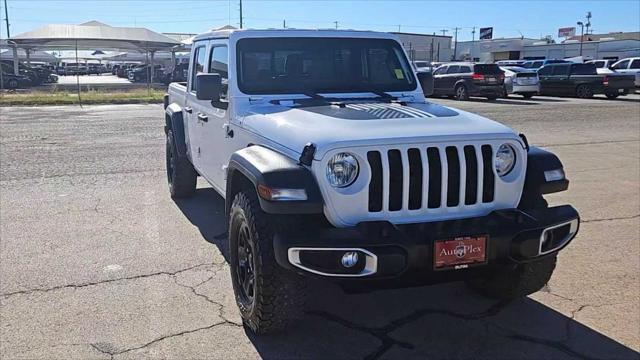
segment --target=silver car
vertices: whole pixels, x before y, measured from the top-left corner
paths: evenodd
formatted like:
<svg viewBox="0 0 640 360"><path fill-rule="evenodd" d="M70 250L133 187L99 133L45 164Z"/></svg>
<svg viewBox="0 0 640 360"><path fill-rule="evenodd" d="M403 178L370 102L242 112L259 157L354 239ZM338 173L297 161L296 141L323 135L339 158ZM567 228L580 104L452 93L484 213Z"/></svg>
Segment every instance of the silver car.
<svg viewBox="0 0 640 360"><path fill-rule="evenodd" d="M527 69L520 67L500 67L505 74L503 98L511 94L515 94L522 95L525 99L529 99L535 94L539 93L539 80L537 72L534 70Z"/></svg>

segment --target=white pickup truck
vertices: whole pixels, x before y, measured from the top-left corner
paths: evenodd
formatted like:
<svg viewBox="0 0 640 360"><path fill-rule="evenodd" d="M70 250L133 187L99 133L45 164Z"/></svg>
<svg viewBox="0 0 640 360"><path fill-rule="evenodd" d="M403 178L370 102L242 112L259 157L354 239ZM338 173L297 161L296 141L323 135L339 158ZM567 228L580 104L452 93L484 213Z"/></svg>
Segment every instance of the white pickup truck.
<svg viewBox="0 0 640 360"><path fill-rule="evenodd" d="M303 305L305 276L333 280L349 290L366 291L387 287L404 287L464 279L470 287L491 297L510 298L523 296L541 289L553 274L557 253L575 237L579 224L578 212L569 205L549 207L542 195L568 189L562 164L553 153L528 145L526 138L501 124L473 114L427 102L423 94L432 92L433 80L429 73L415 74L400 43L392 33L316 30L242 30L205 33L194 38L187 83L172 83L165 99L166 166L171 197L194 196L197 176L203 177L226 201L230 266L235 297L245 324L257 334L280 329L297 316Z"/></svg>

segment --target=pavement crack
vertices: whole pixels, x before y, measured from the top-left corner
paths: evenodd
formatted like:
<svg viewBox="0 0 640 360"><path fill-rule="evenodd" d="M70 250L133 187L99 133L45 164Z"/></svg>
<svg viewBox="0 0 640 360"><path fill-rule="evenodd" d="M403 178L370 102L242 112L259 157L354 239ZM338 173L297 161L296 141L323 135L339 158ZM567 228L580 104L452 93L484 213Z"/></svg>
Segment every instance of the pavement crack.
<svg viewBox="0 0 640 360"><path fill-rule="evenodd" d="M177 274L198 268L204 266L216 266L212 263L203 263L178 270L173 272L165 271L161 271L157 272L126 277L117 278L91 282L87 282L78 284L68 284L45 288L36 288L11 292L0 294L0 296L6 298L11 296L29 294L37 292L48 292L66 289L75 289L104 284L122 281L134 280L158 276L173 276Z"/></svg>
<svg viewBox="0 0 640 360"><path fill-rule="evenodd" d="M629 216L617 217L611 218L591 219L585 220L581 220L581 223L585 223L602 222L608 221L623 220L628 220L633 219L640 218L640 214L635 214L637 215Z"/></svg>
<svg viewBox="0 0 640 360"><path fill-rule="evenodd" d="M400 318L393 320L386 325L379 327L368 327L351 322L336 315L323 311L308 311L307 314L314 315L339 324L350 329L366 333L378 339L382 343L373 352L365 356L364 359L371 360L379 359L385 353L394 345L408 349L415 348L412 344L400 341L393 338L390 334L397 329L418 319L427 315L436 314L448 316L466 320L478 320L494 316L496 315L510 303L510 301L501 301L494 304L485 310L477 313L465 314L458 313L448 310L428 308L424 309L420 309Z"/></svg>

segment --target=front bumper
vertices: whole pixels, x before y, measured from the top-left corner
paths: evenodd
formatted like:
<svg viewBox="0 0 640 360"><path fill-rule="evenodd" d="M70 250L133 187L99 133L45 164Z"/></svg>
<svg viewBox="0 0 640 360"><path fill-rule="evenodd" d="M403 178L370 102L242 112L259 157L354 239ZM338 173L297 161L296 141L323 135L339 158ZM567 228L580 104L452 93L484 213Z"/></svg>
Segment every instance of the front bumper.
<svg viewBox="0 0 640 360"><path fill-rule="evenodd" d="M276 260L280 266L307 276L317 276L344 282L365 282L375 280L391 280L392 287L401 287L413 283L423 284L459 280L491 268L527 262L556 253L566 246L577 234L579 225L579 215L573 207L565 205L546 209L522 211L517 209L500 210L481 217L429 223L394 225L388 222L365 222L351 228L325 227L297 234L275 235L274 246ZM456 270L434 270L434 241L481 234L489 235L486 246L486 263ZM346 251L358 252L362 260L360 265L348 270L339 260ZM543 248L541 244L544 232L556 231L554 240Z"/></svg>

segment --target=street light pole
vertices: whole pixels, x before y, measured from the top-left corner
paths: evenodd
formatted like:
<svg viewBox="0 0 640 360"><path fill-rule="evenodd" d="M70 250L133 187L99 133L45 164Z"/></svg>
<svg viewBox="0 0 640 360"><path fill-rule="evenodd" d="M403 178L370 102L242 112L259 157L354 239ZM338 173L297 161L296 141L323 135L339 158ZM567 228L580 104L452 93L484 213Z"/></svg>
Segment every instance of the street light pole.
<svg viewBox="0 0 640 360"><path fill-rule="evenodd" d="M584 27L584 23L580 21L576 23L578 24L577 25L581 26L580 46L579 55L580 56L582 56L583 49L583 45Z"/></svg>

